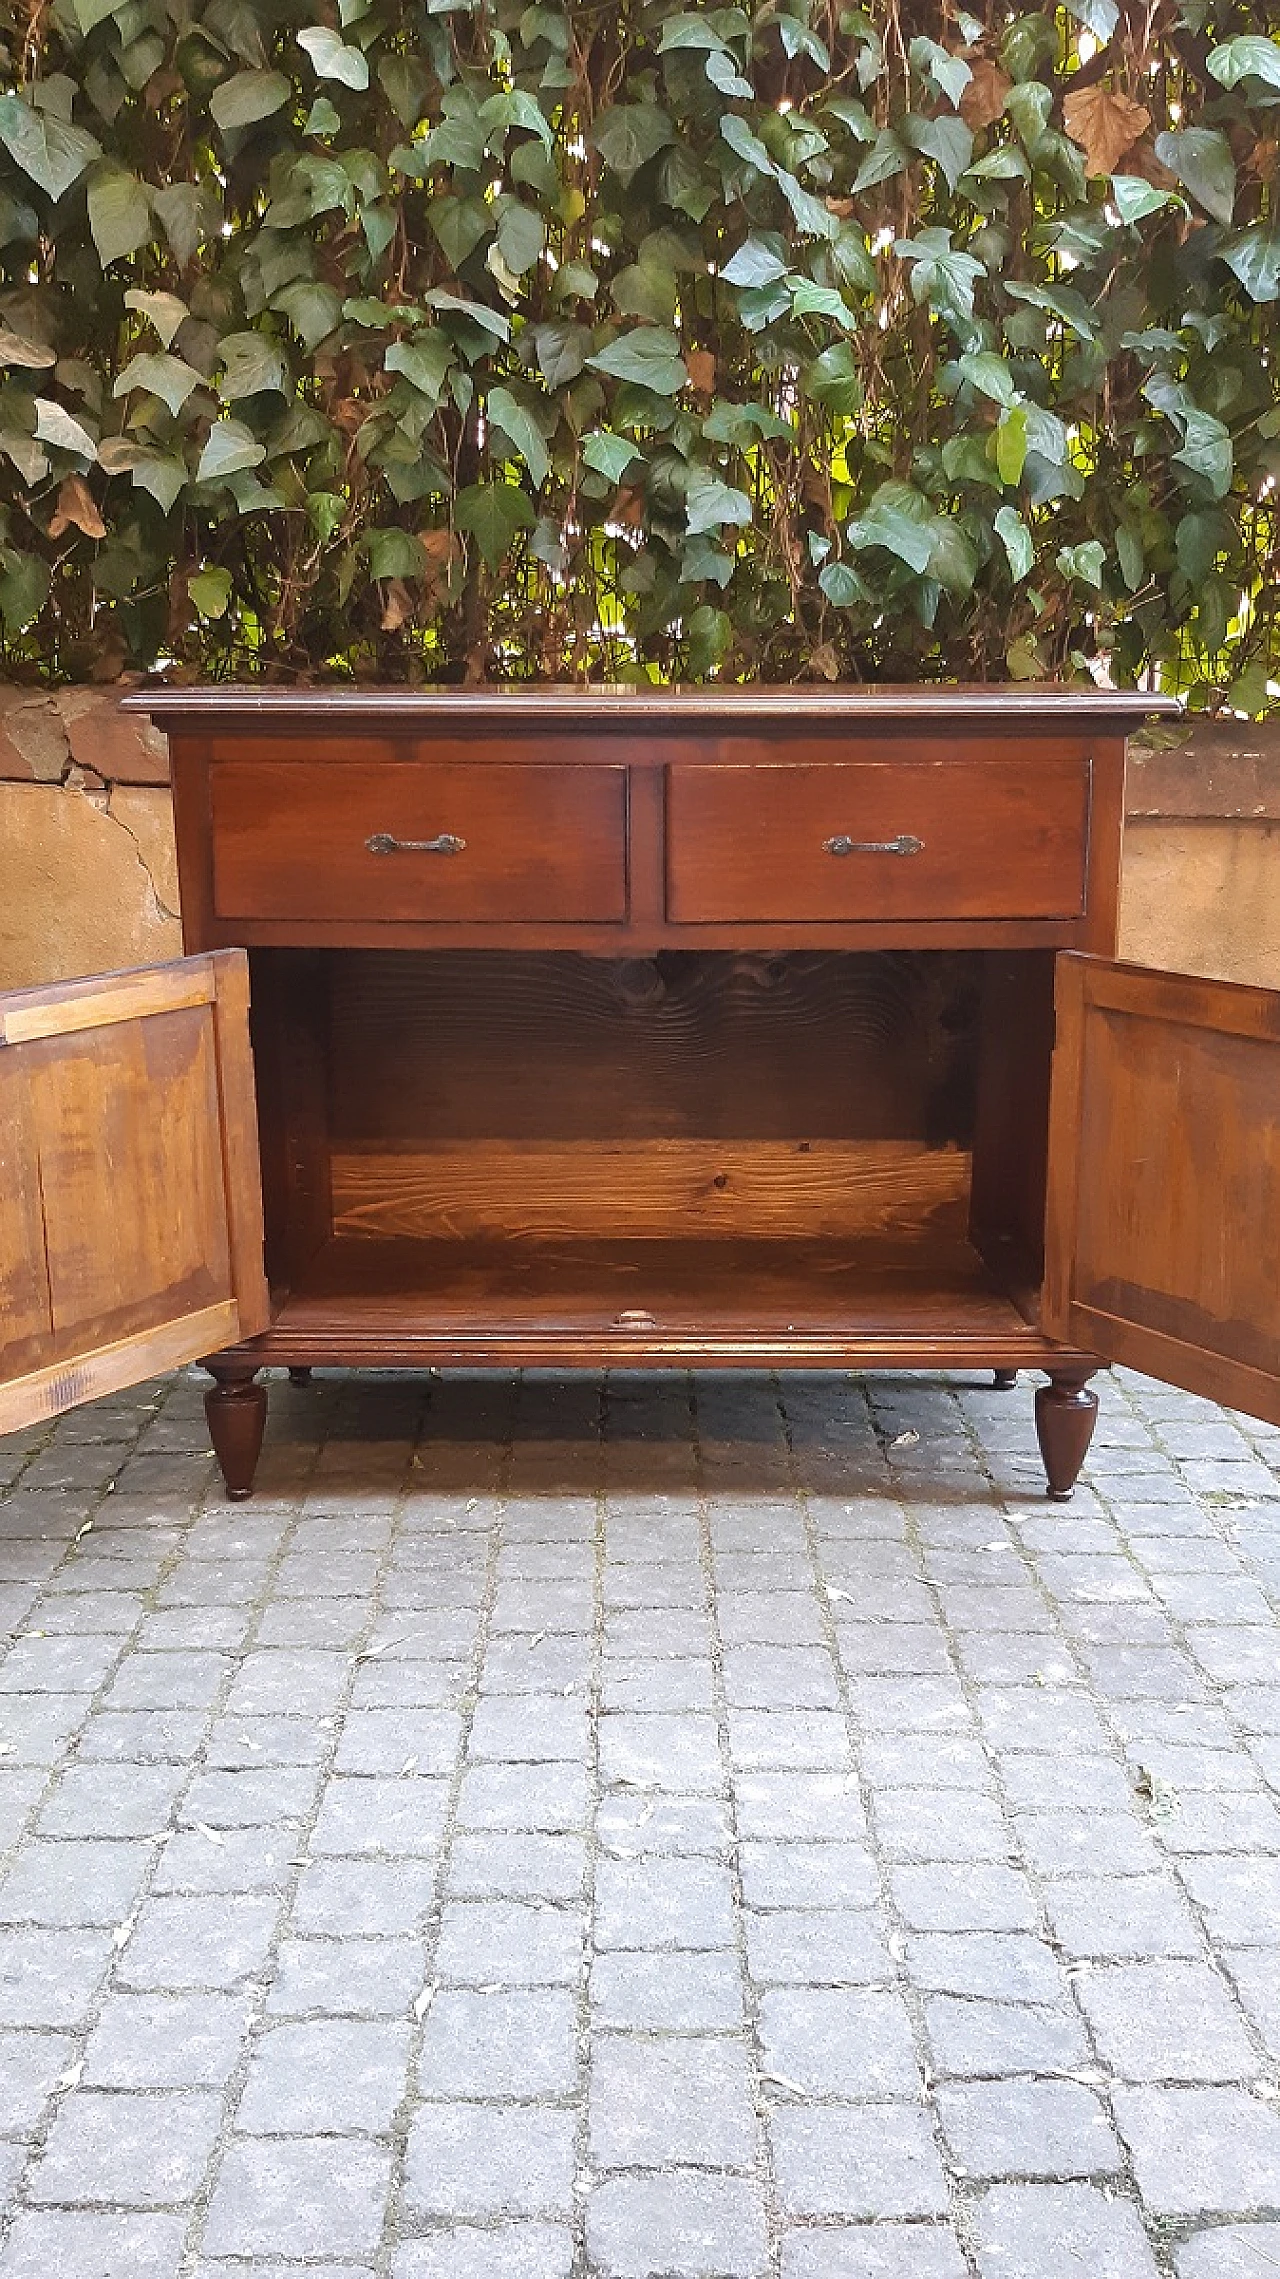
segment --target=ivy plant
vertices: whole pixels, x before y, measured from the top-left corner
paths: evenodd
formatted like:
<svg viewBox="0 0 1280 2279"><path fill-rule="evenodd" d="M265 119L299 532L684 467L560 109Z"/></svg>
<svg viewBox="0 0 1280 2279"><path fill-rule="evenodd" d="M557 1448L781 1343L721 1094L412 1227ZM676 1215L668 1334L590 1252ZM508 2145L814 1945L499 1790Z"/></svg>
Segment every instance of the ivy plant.
<svg viewBox="0 0 1280 2279"><path fill-rule="evenodd" d="M1004 4L642 0L44 0L6 8L0 138L0 620L9 675L112 679L127 670L455 681L503 678L1094 678L1178 688L1195 704L1258 712L1279 694L1280 31L1274 0L1078 0L1013 15Z"/></svg>

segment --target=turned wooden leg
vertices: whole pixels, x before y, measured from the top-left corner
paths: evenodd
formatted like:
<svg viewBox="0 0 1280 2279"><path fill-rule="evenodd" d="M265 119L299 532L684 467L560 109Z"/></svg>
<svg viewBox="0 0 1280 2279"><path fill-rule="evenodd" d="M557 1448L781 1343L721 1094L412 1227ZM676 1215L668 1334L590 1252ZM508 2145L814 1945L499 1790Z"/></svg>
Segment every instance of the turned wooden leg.
<svg viewBox="0 0 1280 2279"><path fill-rule="evenodd" d="M1049 1384L1038 1388L1035 1397L1036 1428L1048 1483L1048 1495L1055 1500L1066 1500L1071 1495L1090 1444L1098 1410L1097 1395L1087 1387L1095 1369L1054 1372Z"/></svg>
<svg viewBox="0 0 1280 2279"><path fill-rule="evenodd" d="M205 1410L213 1446L231 1501L249 1498L264 1434L267 1406L266 1390L256 1382L257 1370L252 1364L211 1359L202 1364L216 1380L205 1396Z"/></svg>
<svg viewBox="0 0 1280 2279"><path fill-rule="evenodd" d="M1018 1378L1018 1371L1014 1369L995 1369L993 1373L993 1389L1003 1391L1013 1390L1016 1386Z"/></svg>
<svg viewBox="0 0 1280 2279"><path fill-rule="evenodd" d="M288 1372L291 1383L300 1387L308 1386L312 1380L312 1370L309 1365L291 1366Z"/></svg>

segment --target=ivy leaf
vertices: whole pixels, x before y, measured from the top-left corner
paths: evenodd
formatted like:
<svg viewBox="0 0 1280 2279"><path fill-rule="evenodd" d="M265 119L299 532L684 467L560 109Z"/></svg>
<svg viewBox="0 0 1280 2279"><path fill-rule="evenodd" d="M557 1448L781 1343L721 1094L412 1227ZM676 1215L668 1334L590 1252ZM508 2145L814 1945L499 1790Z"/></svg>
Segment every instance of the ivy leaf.
<svg viewBox="0 0 1280 2279"><path fill-rule="evenodd" d="M952 54L930 38L917 37L912 39L909 50L910 62L920 76L940 88L956 110L962 98L973 77L971 66L960 57Z"/></svg>
<svg viewBox="0 0 1280 2279"><path fill-rule="evenodd" d="M292 84L282 73L266 70L246 70L235 75L215 89L210 99L210 111L223 136L252 125L280 110L292 97Z"/></svg>
<svg viewBox="0 0 1280 2279"><path fill-rule="evenodd" d="M93 168L88 185L88 209L91 232L104 270L115 260L132 254L152 236L151 206L142 184L130 170L111 160L103 160Z"/></svg>
<svg viewBox="0 0 1280 2279"><path fill-rule="evenodd" d="M830 52L825 43L802 21L787 14L779 14L776 20L784 51L790 60L803 53L823 72L829 71L831 66Z"/></svg>
<svg viewBox="0 0 1280 2279"><path fill-rule="evenodd" d="M623 184L629 184L640 168L677 137L670 117L657 106L645 104L619 104L603 110L592 127L592 140L603 161Z"/></svg>
<svg viewBox="0 0 1280 2279"><path fill-rule="evenodd" d="M1018 393L1011 367L1005 359L989 350L963 354L958 361L958 369L965 380L982 394L1004 407L1012 406Z"/></svg>
<svg viewBox="0 0 1280 2279"><path fill-rule="evenodd" d="M113 396L119 398L138 388L144 388L164 402L175 419L193 390L202 383L202 375L183 360L171 355L144 352L134 356L118 376L113 386Z"/></svg>
<svg viewBox="0 0 1280 2279"><path fill-rule="evenodd" d="M593 369L646 388L659 396L674 396L688 383L688 372L681 357L679 340L672 331L655 326L639 328L614 340L585 360Z"/></svg>
<svg viewBox="0 0 1280 2279"><path fill-rule="evenodd" d="M576 379L584 368L591 335L585 326L561 319L541 323L534 328L533 336L541 375L548 388L559 389Z"/></svg>
<svg viewBox="0 0 1280 2279"><path fill-rule="evenodd" d="M725 282L742 287L757 287L771 284L787 274L788 264L781 251L782 239L772 236L768 237L750 236L718 273Z"/></svg>
<svg viewBox="0 0 1280 2279"><path fill-rule="evenodd" d="M882 485L872 501L868 513L846 525L846 543L857 551L879 548L889 552L919 575L928 569L934 545L928 524L932 519L927 501L904 484L893 482Z"/></svg>
<svg viewBox="0 0 1280 2279"><path fill-rule="evenodd" d="M943 115L935 118L904 121L902 130L916 150L939 165L950 189L954 190L961 177L968 169L972 158L974 139L972 131L962 119Z"/></svg>
<svg viewBox="0 0 1280 2279"><path fill-rule="evenodd" d="M632 461L641 456L636 446L623 437L606 431L600 431L587 437L583 446L583 457L586 464L615 484L619 482Z"/></svg>
<svg viewBox="0 0 1280 2279"><path fill-rule="evenodd" d="M725 40L706 15L677 15L665 19L662 25L658 52L662 54L681 49L714 51L724 49Z"/></svg>
<svg viewBox="0 0 1280 2279"><path fill-rule="evenodd" d="M0 614L8 631L13 634L23 631L38 617L48 598L51 580L49 566L36 556L6 548L0 554Z"/></svg>
<svg viewBox="0 0 1280 2279"><path fill-rule="evenodd" d="M231 598L233 583L230 572L221 567L209 566L197 572L187 580L188 597L201 617L208 620L216 620L225 615Z"/></svg>
<svg viewBox="0 0 1280 2279"><path fill-rule="evenodd" d="M110 476L130 471L134 488L145 490L156 499L165 514L169 513L187 482L187 466L181 458L140 443L129 437L112 437L103 441L98 452L99 462Z"/></svg>
<svg viewBox="0 0 1280 2279"><path fill-rule="evenodd" d="M702 433L707 440L738 447L748 447L758 438L793 441L796 433L791 424L767 406L757 403L732 403L721 401L716 403L702 424Z"/></svg>
<svg viewBox="0 0 1280 2279"><path fill-rule="evenodd" d="M196 480L200 482L222 482L236 473L259 466L266 457L265 448L241 422L229 419L213 423L197 466Z"/></svg>
<svg viewBox="0 0 1280 2279"><path fill-rule="evenodd" d="M1025 407L1012 405L1003 412L996 431L995 444L997 470L1003 485L1014 487L1022 480L1028 451L1028 421Z"/></svg>
<svg viewBox="0 0 1280 2279"><path fill-rule="evenodd" d="M532 267L542 254L546 238L546 228L541 216L516 199L503 209L497 233L497 248L509 271L518 277Z"/></svg>
<svg viewBox="0 0 1280 2279"><path fill-rule="evenodd" d="M909 163L909 151L892 129L885 127L878 132L873 148L861 165L854 180L853 189L855 196L905 171Z"/></svg>
<svg viewBox="0 0 1280 2279"><path fill-rule="evenodd" d="M775 166L767 147L740 116L731 113L721 117L719 123L719 135L732 151L757 173L773 177Z"/></svg>
<svg viewBox="0 0 1280 2279"><path fill-rule="evenodd" d="M218 356L225 369L217 391L226 402L266 391L287 394L288 388L284 358L277 344L262 332L246 331L227 336L219 343Z"/></svg>
<svg viewBox="0 0 1280 2279"><path fill-rule="evenodd" d="M1192 128L1161 133L1155 140L1156 156L1204 209L1225 226L1232 222L1236 188L1236 165L1226 136L1218 129Z"/></svg>
<svg viewBox="0 0 1280 2279"><path fill-rule="evenodd" d="M420 56L392 53L383 54L377 65L379 82L401 125L407 129L413 127L421 116L432 76Z"/></svg>
<svg viewBox="0 0 1280 2279"><path fill-rule="evenodd" d="M1056 555L1057 566L1065 578L1085 584L1095 591L1101 589L1106 556L1104 547L1100 541L1093 539L1069 548L1061 548Z"/></svg>
<svg viewBox="0 0 1280 2279"><path fill-rule="evenodd" d="M517 486L501 482L471 485L459 494L456 505L456 519L459 527L475 536L485 563L492 571L497 569L517 532L534 526L536 517L533 506L524 492Z"/></svg>
<svg viewBox="0 0 1280 2279"><path fill-rule="evenodd" d="M691 474L686 494L686 529L690 535L717 530L726 525L746 525L752 521L752 503L745 493L727 484L721 478L696 468Z"/></svg>
<svg viewBox="0 0 1280 2279"><path fill-rule="evenodd" d="M0 365L32 369L48 368L57 362L57 352L44 344L22 336L0 323Z"/></svg>
<svg viewBox="0 0 1280 2279"><path fill-rule="evenodd" d="M536 489L541 488L550 470L550 459L545 440L536 421L526 407L520 404L507 388L500 386L489 390L487 402L489 419L508 439L528 468Z"/></svg>
<svg viewBox="0 0 1280 2279"><path fill-rule="evenodd" d="M1004 504L996 513L993 526L1003 545L1015 583L1021 582L1031 573L1035 559L1034 544L1030 531L1012 505Z"/></svg>
<svg viewBox="0 0 1280 2279"><path fill-rule="evenodd" d="M151 323L165 350L169 348L176 333L189 316L188 305L176 295L168 292L131 289L124 294L125 305L138 311Z"/></svg>
<svg viewBox="0 0 1280 2279"><path fill-rule="evenodd" d="M369 87L369 68L367 59L361 50L344 43L338 33L327 27L316 26L302 29L297 34L298 44L307 52L317 77L341 83L356 91L363 91Z"/></svg>
<svg viewBox="0 0 1280 2279"><path fill-rule="evenodd" d="M79 421L54 399L35 397L36 424L35 431L37 439L58 449L77 454L92 463L97 457L97 441Z"/></svg>
<svg viewBox="0 0 1280 2279"><path fill-rule="evenodd" d="M272 305L280 310L292 324L308 350L312 350L335 330L341 318L341 299L333 287L319 281L301 280L288 286L276 295Z"/></svg>
<svg viewBox="0 0 1280 2279"><path fill-rule="evenodd" d="M1260 34L1245 34L1231 39L1213 49L1207 59L1208 70L1223 87L1231 90L1243 80L1253 78L1280 91L1280 42Z"/></svg>
<svg viewBox="0 0 1280 2279"><path fill-rule="evenodd" d="M395 578L420 578L426 567L426 556L421 541L412 533L396 525L369 528L364 532L361 542L369 567L370 574L376 581L383 582Z"/></svg>
<svg viewBox="0 0 1280 2279"><path fill-rule="evenodd" d="M447 375L453 360L453 345L443 330L432 328L418 334L413 343L395 342L386 349L384 363L386 370L403 374L415 389L435 407L440 403Z"/></svg>
<svg viewBox="0 0 1280 2279"><path fill-rule="evenodd" d="M716 50L707 54L705 65L706 78L715 89L730 99L753 101L756 92L751 83L741 75L728 51Z"/></svg>
<svg viewBox="0 0 1280 2279"><path fill-rule="evenodd" d="M464 316L505 342L510 338L511 324L505 314L489 306L435 287L424 294L423 299L427 305L443 312L450 312Z"/></svg>
<svg viewBox="0 0 1280 2279"><path fill-rule="evenodd" d="M1213 415L1198 407L1191 407L1184 413L1184 437L1182 447L1172 455L1176 463L1201 476L1207 481L1215 497L1224 497L1230 488L1233 469L1233 446L1229 430Z"/></svg>
<svg viewBox="0 0 1280 2279"><path fill-rule="evenodd" d="M46 112L38 111L16 94L0 95L0 140L21 170L54 200L60 200L93 160L100 156L101 146L93 136Z"/></svg>
<svg viewBox="0 0 1280 2279"><path fill-rule="evenodd" d="M814 315L824 316L847 332L853 332L859 329L860 320L837 290L821 286L805 278L791 279L789 287L793 311L797 316Z"/></svg>
<svg viewBox="0 0 1280 2279"><path fill-rule="evenodd" d="M837 561L825 564L819 572L818 583L821 591L835 607L850 608L856 601L868 599L868 589L851 564Z"/></svg>
<svg viewBox="0 0 1280 2279"><path fill-rule="evenodd" d="M911 292L917 303L928 303L954 322L958 318L967 321L973 319L975 286L984 273L981 261L953 247L949 231L930 227L914 240L895 240L895 251L911 264Z"/></svg>
<svg viewBox="0 0 1280 2279"><path fill-rule="evenodd" d="M1273 223L1269 228L1255 228L1241 233L1231 241L1219 247L1218 256L1233 272L1255 303L1268 303L1280 298L1280 227Z"/></svg>

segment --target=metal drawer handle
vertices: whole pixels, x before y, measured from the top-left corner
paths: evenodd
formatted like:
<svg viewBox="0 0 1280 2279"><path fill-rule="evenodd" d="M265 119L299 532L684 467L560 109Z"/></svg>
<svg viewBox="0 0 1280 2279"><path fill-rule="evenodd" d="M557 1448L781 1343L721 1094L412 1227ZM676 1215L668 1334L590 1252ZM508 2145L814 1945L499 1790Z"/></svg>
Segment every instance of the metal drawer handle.
<svg viewBox="0 0 1280 2279"><path fill-rule="evenodd" d="M427 841L403 841L390 834L379 832L370 836L365 843L368 851L381 856L401 852L422 852L435 854L454 855L463 852L466 846L465 838L447 832Z"/></svg>
<svg viewBox="0 0 1280 2279"><path fill-rule="evenodd" d="M859 852L905 856L912 856L924 851L924 842L911 834L901 834L895 839L884 842L858 842L846 835L838 835L824 841L824 850L835 856L845 856Z"/></svg>

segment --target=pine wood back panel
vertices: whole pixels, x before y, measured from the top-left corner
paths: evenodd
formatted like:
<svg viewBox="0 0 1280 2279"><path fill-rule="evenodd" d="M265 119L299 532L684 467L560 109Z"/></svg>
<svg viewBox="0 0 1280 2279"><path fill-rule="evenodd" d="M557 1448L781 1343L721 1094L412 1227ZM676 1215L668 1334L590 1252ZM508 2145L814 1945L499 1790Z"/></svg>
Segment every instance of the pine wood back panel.
<svg viewBox="0 0 1280 2279"><path fill-rule="evenodd" d="M230 951L143 973L0 998L0 1431L206 1353L266 1325L245 959Z"/></svg>
<svg viewBox="0 0 1280 2279"><path fill-rule="evenodd" d="M785 757L762 748L725 764L680 763L669 768L667 789L667 912L676 923L1080 917L1085 909L1090 763L1080 749L1049 743L1026 767L1017 755L995 760L973 750L860 753L849 757L806 758L802 739L793 739Z"/></svg>
<svg viewBox="0 0 1280 2279"><path fill-rule="evenodd" d="M1269 992L1067 956L1059 961L1048 1197L1045 1322L1052 1334L1280 1424L1280 996Z"/></svg>

